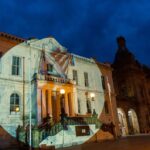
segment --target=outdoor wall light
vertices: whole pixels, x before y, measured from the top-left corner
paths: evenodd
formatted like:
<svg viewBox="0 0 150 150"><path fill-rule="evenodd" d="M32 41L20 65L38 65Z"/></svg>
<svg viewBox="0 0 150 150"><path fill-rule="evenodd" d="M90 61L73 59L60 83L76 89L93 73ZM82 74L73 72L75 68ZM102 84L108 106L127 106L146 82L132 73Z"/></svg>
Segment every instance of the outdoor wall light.
<svg viewBox="0 0 150 150"><path fill-rule="evenodd" d="M94 101L95 95L95 93L92 93L90 94L92 101Z"/></svg>
<svg viewBox="0 0 150 150"><path fill-rule="evenodd" d="M15 111L18 112L19 112L19 107L16 107Z"/></svg>
<svg viewBox="0 0 150 150"><path fill-rule="evenodd" d="M65 94L65 90L63 89L61 89L60 92L60 94Z"/></svg>

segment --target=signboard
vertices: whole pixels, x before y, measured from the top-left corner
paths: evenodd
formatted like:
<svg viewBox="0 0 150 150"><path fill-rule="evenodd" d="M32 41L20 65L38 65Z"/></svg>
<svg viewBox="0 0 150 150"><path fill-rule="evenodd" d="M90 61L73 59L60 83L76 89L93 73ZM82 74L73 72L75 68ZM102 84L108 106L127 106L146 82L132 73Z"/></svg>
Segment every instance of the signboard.
<svg viewBox="0 0 150 150"><path fill-rule="evenodd" d="M89 126L85 125L86 126L76 126L75 128L76 132L76 136L86 136L90 135L90 130Z"/></svg>

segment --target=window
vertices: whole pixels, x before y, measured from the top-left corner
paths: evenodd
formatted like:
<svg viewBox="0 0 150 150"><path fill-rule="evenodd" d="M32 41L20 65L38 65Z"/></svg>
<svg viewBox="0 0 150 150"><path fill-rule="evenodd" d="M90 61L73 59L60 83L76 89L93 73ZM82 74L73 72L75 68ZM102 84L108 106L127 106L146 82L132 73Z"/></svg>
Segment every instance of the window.
<svg viewBox="0 0 150 150"><path fill-rule="evenodd" d="M88 98L86 101L87 109L87 113L92 113L91 106L91 102Z"/></svg>
<svg viewBox="0 0 150 150"><path fill-rule="evenodd" d="M14 93L10 96L10 113L13 112L19 112L20 111L19 104L20 98L18 94Z"/></svg>
<svg viewBox="0 0 150 150"><path fill-rule="evenodd" d="M21 73L21 58L19 57L13 56L12 63L12 75L20 75Z"/></svg>
<svg viewBox="0 0 150 150"><path fill-rule="evenodd" d="M77 71L75 70L73 70L73 80L77 81L76 82L77 85L78 83L78 78Z"/></svg>
<svg viewBox="0 0 150 150"><path fill-rule="evenodd" d="M105 81L105 76L102 75L101 78L103 90L107 89L106 88Z"/></svg>
<svg viewBox="0 0 150 150"><path fill-rule="evenodd" d="M78 113L82 113L81 112L80 100L78 98Z"/></svg>
<svg viewBox="0 0 150 150"><path fill-rule="evenodd" d="M51 64L47 64L47 71L48 73L53 72L53 65Z"/></svg>
<svg viewBox="0 0 150 150"><path fill-rule="evenodd" d="M2 71L2 66L1 57L0 60L0 74Z"/></svg>
<svg viewBox="0 0 150 150"><path fill-rule="evenodd" d="M84 79L85 87L88 87L89 86L88 77L88 73L86 72L84 72Z"/></svg>
<svg viewBox="0 0 150 150"><path fill-rule="evenodd" d="M46 107L46 114L48 114L48 90L46 90L45 95Z"/></svg>
<svg viewBox="0 0 150 150"><path fill-rule="evenodd" d="M106 100L104 104L105 113L108 114L109 114L108 102Z"/></svg>

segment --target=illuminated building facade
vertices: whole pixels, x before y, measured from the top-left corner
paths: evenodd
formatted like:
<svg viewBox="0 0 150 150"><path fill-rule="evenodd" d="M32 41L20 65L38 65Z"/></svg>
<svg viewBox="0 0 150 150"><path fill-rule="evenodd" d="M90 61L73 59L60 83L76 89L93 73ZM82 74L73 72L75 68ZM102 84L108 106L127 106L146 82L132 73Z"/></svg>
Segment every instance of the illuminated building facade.
<svg viewBox="0 0 150 150"><path fill-rule="evenodd" d="M60 116L63 112L72 119L76 118L80 118L80 122L85 123L82 118L90 119L94 114L99 118L103 108L104 100L104 91L102 87L101 72L96 64L95 60L68 53L65 47L61 46L54 38L50 37L39 40L37 39L24 40L5 33L1 33L1 41L0 46L1 50L0 67L0 114L0 124L11 134L15 136L18 125L26 127L29 123L30 102L32 99L32 124L38 126L42 125L45 118L50 117L52 118L54 124L60 122L61 118ZM90 134L86 137L87 139L93 135L97 130L95 126L94 122L90 121L91 125L87 124L90 128ZM73 139L77 139L75 135ZM83 143L85 139L82 139ZM75 131L72 132L75 134ZM81 139L77 142L81 141Z"/></svg>

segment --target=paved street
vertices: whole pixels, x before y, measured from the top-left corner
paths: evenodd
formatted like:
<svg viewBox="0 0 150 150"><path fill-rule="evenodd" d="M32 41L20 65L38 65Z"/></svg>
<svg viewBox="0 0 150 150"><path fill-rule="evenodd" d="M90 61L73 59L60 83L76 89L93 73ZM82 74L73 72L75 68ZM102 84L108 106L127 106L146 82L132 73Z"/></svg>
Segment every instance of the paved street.
<svg viewBox="0 0 150 150"><path fill-rule="evenodd" d="M111 141L107 141L100 143L101 142L95 143L93 143L85 144L81 146L76 146L69 148L59 149L62 150L150 150L150 135L142 135L138 136L131 136L119 139L120 140Z"/></svg>

